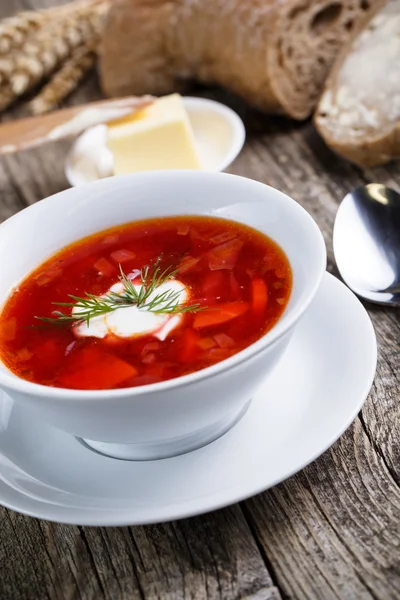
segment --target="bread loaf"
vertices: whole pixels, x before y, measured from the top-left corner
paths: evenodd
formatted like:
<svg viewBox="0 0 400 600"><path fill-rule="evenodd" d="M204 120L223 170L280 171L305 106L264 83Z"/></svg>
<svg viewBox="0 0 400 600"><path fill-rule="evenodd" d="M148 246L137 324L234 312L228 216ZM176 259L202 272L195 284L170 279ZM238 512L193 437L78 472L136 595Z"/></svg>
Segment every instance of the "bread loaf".
<svg viewBox="0 0 400 600"><path fill-rule="evenodd" d="M337 52L360 22L370 15L383 0L114 0L108 16L100 49L100 73L103 90L109 96L152 93L157 96L183 90L189 80L219 84L236 93L255 106L267 112L285 114L296 119L304 119L311 114Z"/></svg>
<svg viewBox="0 0 400 600"><path fill-rule="evenodd" d="M315 124L328 145L344 157L363 167L381 165L400 155L400 0L390 0L386 6L380 10L343 50L327 82L315 115Z"/></svg>

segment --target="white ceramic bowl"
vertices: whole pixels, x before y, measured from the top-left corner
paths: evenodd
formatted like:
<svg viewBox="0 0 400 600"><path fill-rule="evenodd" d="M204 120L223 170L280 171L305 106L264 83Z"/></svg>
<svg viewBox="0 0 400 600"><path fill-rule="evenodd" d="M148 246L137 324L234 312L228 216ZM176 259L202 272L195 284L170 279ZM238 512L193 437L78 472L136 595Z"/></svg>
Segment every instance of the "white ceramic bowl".
<svg viewBox="0 0 400 600"><path fill-rule="evenodd" d="M244 413L256 388L268 375L282 356L297 323L314 297L320 285L326 264L326 251L321 233L309 214L294 201L279 191L252 180L227 174L192 171L159 171L111 178L64 191L23 210L0 226L0 255L4 257L0 266L0 306L6 300L12 288L44 260L69 243L103 229L139 219L170 215L205 214L232 219L256 228L273 238L287 253L293 272L293 290L287 309L274 328L254 344L227 360L205 369L173 380L137 388L106 391L81 391L48 387L31 383L17 377L0 363L0 386L17 402L34 411L36 415L60 429L82 438L95 449L121 458L150 459L170 456L191 450L217 438L230 428ZM265 402L276 402L280 398L266 398Z"/></svg>
<svg viewBox="0 0 400 600"><path fill-rule="evenodd" d="M245 140L245 127L238 114L227 106L213 100L197 97L183 97L183 103L189 118L193 130L196 147L204 171L222 171L228 168L241 151ZM107 130L107 125L98 125L88 129L76 139L67 157L65 165L65 175L71 186L76 186L113 175L113 157L106 144Z"/></svg>

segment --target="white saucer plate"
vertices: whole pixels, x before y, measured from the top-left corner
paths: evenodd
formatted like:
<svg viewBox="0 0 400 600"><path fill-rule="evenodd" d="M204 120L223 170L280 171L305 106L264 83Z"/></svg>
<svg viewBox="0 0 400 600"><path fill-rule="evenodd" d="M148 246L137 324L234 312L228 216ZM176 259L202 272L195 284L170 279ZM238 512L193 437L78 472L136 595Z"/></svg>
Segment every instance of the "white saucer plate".
<svg viewBox="0 0 400 600"><path fill-rule="evenodd" d="M371 387L376 367L376 340L371 322L363 306L345 286L327 273L317 297L296 330L284 357L274 372L258 391L243 418L230 431L214 442L196 451L176 457L157 461L133 462L109 458L92 451L76 439L35 419L35 415L16 405L4 394L0 397L0 504L25 514L54 521L73 524L109 526L163 522L203 513L235 503L265 490L299 471L331 446L353 421L360 410Z"/></svg>
<svg viewBox="0 0 400 600"><path fill-rule="evenodd" d="M201 163L205 171L223 171L230 165L240 152L245 140L245 129L242 120L232 109L218 102L208 99L192 97L183 97L183 103L189 117L193 131L197 150ZM113 157L106 144L107 125L98 125L88 129L76 139L67 157L65 165L65 175L71 186L76 186L113 175Z"/></svg>

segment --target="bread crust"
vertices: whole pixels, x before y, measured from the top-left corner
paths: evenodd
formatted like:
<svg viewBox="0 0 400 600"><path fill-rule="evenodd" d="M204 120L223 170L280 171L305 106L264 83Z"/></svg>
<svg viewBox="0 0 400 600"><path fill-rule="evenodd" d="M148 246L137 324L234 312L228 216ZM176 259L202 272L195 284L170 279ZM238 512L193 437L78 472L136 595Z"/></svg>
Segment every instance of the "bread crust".
<svg viewBox="0 0 400 600"><path fill-rule="evenodd" d="M299 120L309 117L319 96L324 81L338 50L349 35L350 29L359 21L365 19L371 8L362 9L360 0L115 0L109 13L100 49L100 78L104 94L111 96L150 93L157 96L184 89L188 81L195 79L201 82L218 84L232 91L263 111L283 114Z"/></svg>
<svg viewBox="0 0 400 600"><path fill-rule="evenodd" d="M400 156L400 120L389 127L381 128L359 137L354 137L350 135L341 138L338 133L338 129L334 128L334 121L329 125L325 117L325 104L328 93L332 96L337 86L338 77L345 62L353 48L353 44L367 28L371 19L387 5L386 0L378 0L368 20L358 26L350 40L344 45L335 62L331 72L327 80L322 94L314 115L314 123L319 133L329 147L342 157L363 168L383 165Z"/></svg>
<svg viewBox="0 0 400 600"><path fill-rule="evenodd" d="M317 128L320 134L324 139L327 145L339 155L362 168L374 167L386 164L391 161L400 157L400 123L398 122L392 129L382 134L378 134L374 137L370 136L362 140L353 141L351 140L336 140L331 137L330 132L317 124Z"/></svg>

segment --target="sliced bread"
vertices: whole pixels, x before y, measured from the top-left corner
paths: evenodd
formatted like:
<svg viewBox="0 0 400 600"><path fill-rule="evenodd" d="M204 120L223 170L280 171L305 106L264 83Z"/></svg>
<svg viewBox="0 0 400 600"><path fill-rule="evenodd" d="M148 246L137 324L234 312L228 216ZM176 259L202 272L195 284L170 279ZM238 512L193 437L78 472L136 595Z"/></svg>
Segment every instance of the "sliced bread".
<svg viewBox="0 0 400 600"><path fill-rule="evenodd" d="M316 127L328 145L342 156L362 167L368 167L383 164L400 155L400 0L390 0L355 36L343 50L338 59L327 82L316 111L315 118Z"/></svg>
<svg viewBox="0 0 400 600"><path fill-rule="evenodd" d="M236 93L255 106L267 112L284 114L300 121L310 115L320 94L327 75L338 52L356 27L375 11L385 0L114 0L108 16L100 49L100 74L103 91L110 96L151 94L160 95L182 90L189 80L218 84Z"/></svg>

